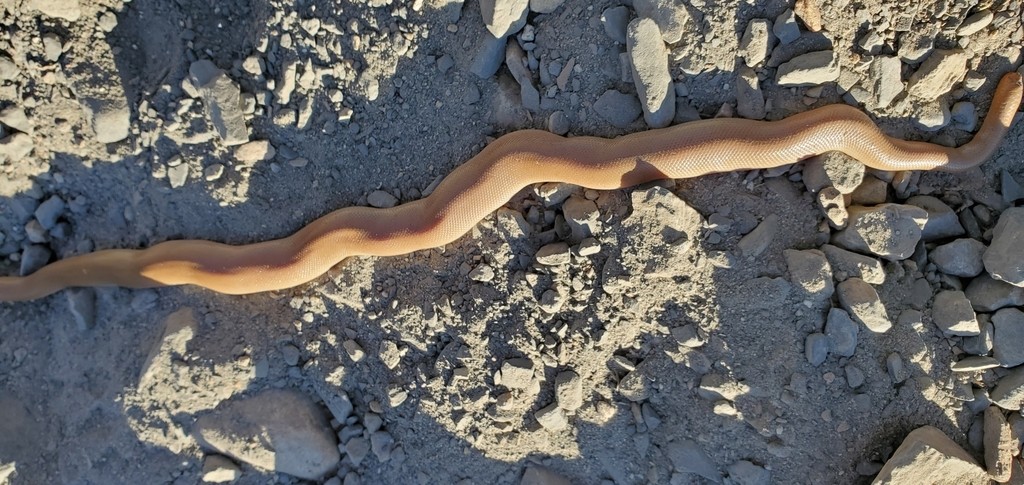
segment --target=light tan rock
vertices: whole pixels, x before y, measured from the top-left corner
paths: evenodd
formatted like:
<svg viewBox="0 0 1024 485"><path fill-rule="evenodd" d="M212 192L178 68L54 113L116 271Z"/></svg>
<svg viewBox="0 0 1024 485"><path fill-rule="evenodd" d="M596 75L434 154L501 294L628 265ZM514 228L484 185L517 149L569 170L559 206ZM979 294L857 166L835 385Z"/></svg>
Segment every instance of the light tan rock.
<svg viewBox="0 0 1024 485"><path fill-rule="evenodd" d="M974 461L969 454L939 430L931 426L924 426L911 432L884 466L871 484L894 484L973 485L988 485L990 476Z"/></svg>

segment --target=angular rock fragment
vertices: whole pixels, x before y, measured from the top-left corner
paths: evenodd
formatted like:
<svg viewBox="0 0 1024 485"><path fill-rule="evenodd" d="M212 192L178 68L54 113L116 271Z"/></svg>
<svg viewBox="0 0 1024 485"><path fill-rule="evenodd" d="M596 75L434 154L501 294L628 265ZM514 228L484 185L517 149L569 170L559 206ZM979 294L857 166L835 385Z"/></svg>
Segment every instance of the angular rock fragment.
<svg viewBox="0 0 1024 485"><path fill-rule="evenodd" d="M658 25L651 19L639 18L630 22L627 28L627 51L631 61L632 75L644 113L645 120L651 128L667 127L675 116L675 94L668 63L668 51L659 34Z"/></svg>
<svg viewBox="0 0 1024 485"><path fill-rule="evenodd" d="M976 336L981 332L977 319L970 302L963 292L955 290L945 290L936 294L932 306L933 321L946 336Z"/></svg>
<svg viewBox="0 0 1024 485"><path fill-rule="evenodd" d="M245 124L244 112L240 93L239 86L209 60L200 60L192 63L189 70L192 83L199 91L204 102L204 106L207 116L222 142L228 146L239 145L249 141L248 131Z"/></svg>
<svg viewBox="0 0 1024 485"><path fill-rule="evenodd" d="M526 23L529 10L529 0L480 0L480 10L484 23L493 36L497 38L504 38L521 30Z"/></svg>
<svg viewBox="0 0 1024 485"><path fill-rule="evenodd" d="M984 253L983 258L985 268L993 278L1004 281L1018 287L1024 287L1024 232L1024 207L1008 208L1001 214L992 234L992 242Z"/></svg>
<svg viewBox="0 0 1024 485"><path fill-rule="evenodd" d="M966 65L968 57L965 51L957 49L955 50L939 50L933 51L916 72L910 78L907 85L907 92L911 95L926 100L933 100L950 91L954 84L962 80L966 72Z"/></svg>
<svg viewBox="0 0 1024 485"><path fill-rule="evenodd" d="M777 83L781 86L814 86L837 80L840 74L840 70L837 58L833 50L806 53L795 57L789 61L779 66L777 72Z"/></svg>
<svg viewBox="0 0 1024 485"><path fill-rule="evenodd" d="M854 251L867 252L891 260L902 260L908 258L914 251L928 219L928 212L916 206L887 203L872 207L853 206L848 208L850 220L846 228L833 234L832 244Z"/></svg>
<svg viewBox="0 0 1024 485"><path fill-rule="evenodd" d="M892 325L885 308L881 302L876 291L869 284L858 278L850 278L837 285L838 298L841 306L856 321L864 325L871 331L877 333L883 333L889 330Z"/></svg>
<svg viewBox="0 0 1024 485"><path fill-rule="evenodd" d="M939 430L931 426L924 426L911 432L883 467L872 483L874 485L890 484L894 485L916 483L976 485L987 485L989 481L988 475L974 460L970 455Z"/></svg>
<svg viewBox="0 0 1024 485"><path fill-rule="evenodd" d="M681 40L689 22L689 14L685 6L675 0L633 0L633 6L637 13L638 17L652 20L656 23L661 36L665 43L674 44Z"/></svg>

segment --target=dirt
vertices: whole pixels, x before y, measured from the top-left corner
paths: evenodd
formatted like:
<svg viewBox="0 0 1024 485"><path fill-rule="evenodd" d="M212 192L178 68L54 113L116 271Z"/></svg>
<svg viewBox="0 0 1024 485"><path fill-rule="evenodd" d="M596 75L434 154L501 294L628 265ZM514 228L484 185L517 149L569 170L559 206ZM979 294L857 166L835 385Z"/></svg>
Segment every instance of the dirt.
<svg viewBox="0 0 1024 485"><path fill-rule="evenodd" d="M569 190L598 207L600 251L553 267L534 262L539 248L566 238L561 203L549 204L544 187L530 187L454 244L401 257L351 259L315 282L284 291L232 297L193 287L96 290L96 322L79 326L64 294L0 307L0 483L10 462L9 483L198 483L206 454L191 432L196 419L225 402L271 388L296 388L319 403L324 385L348 395L359 423L373 410L397 445L385 457L372 453L357 466L345 457L330 475L351 483L517 483L526 468L540 466L578 483L705 483L679 467L665 450L684 440L696 441L723 476L741 459L770 471L770 483L865 483L912 429L934 425L980 458L967 435L976 419L957 395L965 381L949 370L962 350L961 337L944 337L925 310L924 326L896 325L922 269L887 261L885 283L876 288L895 326L880 335L861 327L855 354L812 366L805 356L805 338L821 329L833 299L808 300L791 284L783 250L818 248L831 234L815 195L803 186L799 163L788 170L727 173L611 191ZM68 234L45 241L57 258L107 248L141 248L172 239L203 239L242 244L282 237L335 208L366 204L369 194L382 189L404 202L417 199L435 182L500 135L522 128L547 128L550 114L559 110L569 119L569 136L614 136L646 129L642 117L620 130L594 112L594 103L608 88L635 94L631 79L623 80L618 44L605 33L600 16L617 2L566 2L549 14L529 14L542 64L574 62L566 88L554 90L537 113L526 110L507 67L483 80L469 71L486 31L478 2L401 2L80 0L81 16L73 21L38 12L29 0L1 0L0 54L12 59L20 74L0 83L0 109L14 105L28 113L32 155L0 163L0 274L17 274L29 215L18 212L56 195L68 205L59 217ZM836 50L844 73L866 53L856 43L873 28L909 16L920 26L937 25L936 48L956 47L956 28L966 16L987 8L1007 18L970 37L975 57L967 66L986 80L979 89L961 93L984 116L998 77L1020 66L1020 2L924 1L907 5L865 0L819 3L824 28L779 47L760 69L768 120L845 100L832 81L816 96L774 82L777 65L824 42ZM774 19L791 5L781 1L751 3L684 1L694 22L670 51L670 72L703 119L735 106L738 44L749 19ZM182 88L193 60L210 59L248 95L263 96L279 87L286 64L297 61L300 80L290 105L260 104L246 116L250 140L269 140L277 152L271 160L241 163L213 132L202 105ZM951 200L998 198L1003 169L1024 181L1024 128L1017 123L990 162L962 174L924 173L901 195L932 194ZM966 142L972 133L950 126L929 133L914 123L918 100L869 110L887 135L947 144ZM131 132L121 142L101 144L83 107L89 97L127 101ZM556 375L570 369L582 378L583 404L560 430L543 428L534 413L555 402ZM164 321L178 309L191 309L199 324L194 336L167 351ZM537 378L527 388L511 392L495 378L505 361L530 358ZM771 215L778 218L778 230L758 256L737 254L738 241ZM300 483L296 478L241 463L240 483ZM709 399L697 390L710 374L741 385L735 397ZM891 352L901 354L910 377L895 383L885 365ZM53 33L63 43L59 60L47 59L42 36ZM313 107L308 129L280 120L300 113L304 101ZM846 383L850 365L862 370L867 382L855 389ZM883 27L884 53L894 54L897 32ZM242 62L259 56L266 76L251 75ZM1002 370L972 375L975 388L994 381ZM343 343L353 339L367 355L355 363ZM169 180L179 163L189 166L183 185ZM319 35L308 35L300 20L320 19ZM696 328L694 349L680 343L678 336ZM203 171L220 163L224 175L207 181ZM716 213L732 225L716 229L710 221ZM169 357L154 368L149 356L162 351ZM688 222L677 219L694 209L700 216ZM903 65L903 81L920 64Z"/></svg>

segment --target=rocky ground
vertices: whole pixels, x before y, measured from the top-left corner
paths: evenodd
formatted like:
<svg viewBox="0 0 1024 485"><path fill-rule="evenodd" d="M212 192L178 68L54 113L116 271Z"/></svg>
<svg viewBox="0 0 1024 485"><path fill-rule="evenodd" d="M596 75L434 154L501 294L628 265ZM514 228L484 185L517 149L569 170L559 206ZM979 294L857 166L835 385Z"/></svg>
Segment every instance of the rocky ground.
<svg viewBox="0 0 1024 485"><path fill-rule="evenodd" d="M1024 483L1020 460L1024 395L1024 128L1018 122L991 161L964 173L879 172L834 152L778 169L721 174L607 192L552 184L530 187L456 243L402 257L351 260L311 284L283 292L230 297L195 288L72 290L33 302L0 304L0 483L530 483L989 483ZM967 142L986 113L999 77L1021 66L1021 0L899 2L647 0L392 1L0 0L0 274L28 273L54 259L105 248L141 248L166 240L193 238L242 244L285 236L321 214L350 205L386 207L424 197L448 173L496 137L521 128L545 128L557 134L611 136L717 116L772 120L840 102L862 108L888 135L949 145Z"/></svg>

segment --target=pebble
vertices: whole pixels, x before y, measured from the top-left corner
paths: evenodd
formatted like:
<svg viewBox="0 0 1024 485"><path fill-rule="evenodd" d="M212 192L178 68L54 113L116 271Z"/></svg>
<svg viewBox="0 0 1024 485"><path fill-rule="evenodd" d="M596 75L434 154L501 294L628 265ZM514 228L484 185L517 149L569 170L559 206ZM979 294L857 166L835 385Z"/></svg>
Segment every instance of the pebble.
<svg viewBox="0 0 1024 485"><path fill-rule="evenodd" d="M493 36L499 38L504 38L519 31L526 24L530 0L480 0L480 11L485 25Z"/></svg>
<svg viewBox="0 0 1024 485"><path fill-rule="evenodd" d="M916 206L887 203L872 207L854 206L848 208L850 219L846 228L832 234L832 244L853 251L867 252L891 260L902 260L911 256L922 236L923 229L928 219L928 212Z"/></svg>
<svg viewBox="0 0 1024 485"><path fill-rule="evenodd" d="M952 121L952 116L946 103L943 99L930 103L923 103L915 107L912 120L916 126L925 131L937 131L947 126Z"/></svg>
<svg viewBox="0 0 1024 485"><path fill-rule="evenodd" d="M800 55L779 66L777 72L777 83L781 86L814 86L834 81L839 78L840 70L837 58L833 50L823 50Z"/></svg>
<svg viewBox="0 0 1024 485"><path fill-rule="evenodd" d="M832 273L831 268L824 253L818 250L798 250L786 249L784 253L785 258L792 282L807 295L818 301L828 300L834 292Z"/></svg>
<svg viewBox="0 0 1024 485"><path fill-rule="evenodd" d="M864 180L865 166L855 159L837 151L831 151L820 155L812 157L804 162L803 176L802 181L810 192L815 193L829 186L834 187L842 194L852 194Z"/></svg>
<svg viewBox="0 0 1024 485"><path fill-rule="evenodd" d="M219 163L215 163L203 169L203 176L206 181L214 181L222 177L225 171L225 166Z"/></svg>
<svg viewBox="0 0 1024 485"><path fill-rule="evenodd" d="M775 213L767 215L756 228L739 240L736 246L739 253L746 257L750 258L757 257L769 247L779 231L779 218Z"/></svg>
<svg viewBox="0 0 1024 485"><path fill-rule="evenodd" d="M925 195L917 195L906 200L906 204L919 207L927 211L927 221L921 232L921 238L926 242L930 242L960 236L966 233L957 215L949 206L937 198Z"/></svg>
<svg viewBox="0 0 1024 485"><path fill-rule="evenodd" d="M940 483L983 484L989 483L988 475L974 460L970 455L938 429L931 426L923 426L912 431L888 460L872 483L882 484L905 483Z"/></svg>
<svg viewBox="0 0 1024 485"><path fill-rule="evenodd" d="M249 141L248 130L245 124L244 114L240 101L240 90L237 84L227 76L225 72L218 68L210 60L200 60L194 62L190 65L189 72L192 83L199 92L203 100L205 112L222 142L228 146L240 145Z"/></svg>
<svg viewBox="0 0 1024 485"><path fill-rule="evenodd" d="M982 256L987 248L984 243L974 239L962 238L936 247L928 254L929 258L936 266L939 271L951 275L961 277L976 277L984 271Z"/></svg>
<svg viewBox="0 0 1024 485"><path fill-rule="evenodd" d="M739 485L769 485L772 483L771 478L771 472L763 467L746 460L741 460L734 463L727 468L728 477L732 484Z"/></svg>
<svg viewBox="0 0 1024 485"><path fill-rule="evenodd" d="M572 370L560 372L556 377L555 382L555 393L556 401L561 409L572 412L582 407L583 401L582 377Z"/></svg>
<svg viewBox="0 0 1024 485"><path fill-rule="evenodd" d="M488 265L482 264L473 268L467 275L471 280L486 283L492 281L495 276L495 271Z"/></svg>
<svg viewBox="0 0 1024 485"><path fill-rule="evenodd" d="M994 18L994 13L990 10L982 10L966 18L957 29L957 35L962 36L969 36L980 31L988 26Z"/></svg>
<svg viewBox="0 0 1024 485"><path fill-rule="evenodd" d="M571 251L569 245L563 242L558 242L542 246L536 253L535 258L538 263L547 266L557 266L569 264L571 257Z"/></svg>
<svg viewBox="0 0 1024 485"><path fill-rule="evenodd" d="M850 357L854 355L856 349L858 334L858 327L847 312L838 308L831 308L828 314L824 330L825 335L828 339L830 351L840 357Z"/></svg>
<svg viewBox="0 0 1024 485"><path fill-rule="evenodd" d="M38 244L33 244L24 248L21 254L20 261L19 276L26 276L33 273L47 264L52 257L52 253L46 246Z"/></svg>
<svg viewBox="0 0 1024 485"><path fill-rule="evenodd" d="M844 369L847 383L851 388L856 389L865 383L865 376L861 370L857 367L852 365L847 365Z"/></svg>
<svg viewBox="0 0 1024 485"><path fill-rule="evenodd" d="M884 38L875 30L870 30L861 37L857 44L865 52L870 55L877 55L881 49L885 44Z"/></svg>
<svg viewBox="0 0 1024 485"><path fill-rule="evenodd" d="M954 128L966 131L974 131L977 126L978 118L975 105L971 102L961 101L954 104L950 110L951 121Z"/></svg>
<svg viewBox="0 0 1024 485"><path fill-rule="evenodd" d="M1008 205L1012 205L1019 200L1024 200L1024 188L1014 177L1009 171L1004 168L1001 173L1001 192L1004 202Z"/></svg>
<svg viewBox="0 0 1024 485"><path fill-rule="evenodd" d="M702 477L714 483L722 483L722 476L716 465L698 443L689 439L683 439L671 442L661 447L663 452L669 459L676 470L685 473L691 473Z"/></svg>
<svg viewBox="0 0 1024 485"><path fill-rule="evenodd" d="M919 69L912 74L907 85L907 92L911 95L924 100L934 100L950 91L954 85L962 79L966 71L967 55L965 51L957 49L958 50L934 50L922 64Z"/></svg>
<svg viewBox="0 0 1024 485"><path fill-rule="evenodd" d="M378 356L381 361L388 369L393 370L401 363L402 353L395 342L388 340L382 340L378 349Z"/></svg>
<svg viewBox="0 0 1024 485"><path fill-rule="evenodd" d="M1024 252L1020 250L1024 245L1024 207L1015 207L1004 210L992 232L992 241L983 256L984 267L993 278L1004 281L1018 287L1024 287Z"/></svg>
<svg viewBox="0 0 1024 485"><path fill-rule="evenodd" d="M834 229L844 229L848 223L849 217L843 194L834 187L829 186L821 189L818 193L817 201L820 208L826 217L830 227Z"/></svg>
<svg viewBox="0 0 1024 485"><path fill-rule="evenodd" d="M889 330L892 326L885 308L873 287L859 278L851 277L837 285L838 299L842 308L847 311L853 320L864 325L871 331L877 333L883 333Z"/></svg>
<svg viewBox="0 0 1024 485"><path fill-rule="evenodd" d="M390 208L398 205L399 201L394 195L382 190L376 190L367 195L367 202L371 207L382 208Z"/></svg>
<svg viewBox="0 0 1024 485"><path fill-rule="evenodd" d="M171 188L180 188L186 184L190 170L188 164L181 164L167 168L167 174L168 182Z"/></svg>
<svg viewBox="0 0 1024 485"><path fill-rule="evenodd" d="M923 28L910 30L901 34L898 41L899 46L898 55L901 60L909 64L915 64L926 58L932 51L934 47L934 40L938 33L937 26L932 25Z"/></svg>
<svg viewBox="0 0 1024 485"><path fill-rule="evenodd" d="M909 378L909 372L907 372L904 366L902 358L898 353L892 352L887 356L886 363L887 371L893 384L898 384Z"/></svg>
<svg viewBox="0 0 1024 485"><path fill-rule="evenodd" d="M284 362L289 366L294 366L298 365L300 357L300 352L298 348L291 344L286 344L282 346L281 351Z"/></svg>
<svg viewBox="0 0 1024 485"><path fill-rule="evenodd" d="M533 84L533 77L527 65L526 53L522 49L517 42L506 43L506 54L505 63L513 77L520 87L520 102L523 107L532 112L537 112L540 108L540 94Z"/></svg>
<svg viewBox="0 0 1024 485"><path fill-rule="evenodd" d="M759 86L759 81L755 72L749 67L742 66L738 68L735 85L736 87L735 92L737 100L737 112L741 117L749 119L758 120L762 119L766 116L767 112L765 105L764 95Z"/></svg>
<svg viewBox="0 0 1024 485"><path fill-rule="evenodd" d="M1015 437L1001 410L996 406L990 406L985 411L983 417L983 425L984 435L983 440L984 458L985 464L991 479L999 483L1004 483L1010 480L1014 457L1019 451L1020 446L1017 437Z"/></svg>
<svg viewBox="0 0 1024 485"><path fill-rule="evenodd" d="M776 18L772 29L775 36L782 46L788 44L800 37L800 32L799 27L796 21L794 10L788 9Z"/></svg>
<svg viewBox="0 0 1024 485"><path fill-rule="evenodd" d="M1000 280L996 280L987 274L983 274L972 280L968 285L965 291L966 296L971 302L974 309L981 312L991 312L1009 306L1024 306L1024 288L1015 286Z"/></svg>
<svg viewBox="0 0 1024 485"><path fill-rule="evenodd" d="M32 133L32 128L23 108L12 105L0 111L0 123L8 127L23 133Z"/></svg>
<svg viewBox="0 0 1024 485"><path fill-rule="evenodd" d="M932 318L937 327L948 337L953 336L975 336L980 334L980 328L976 316L970 302L962 291L954 290L944 290L936 294L932 306Z"/></svg>
<svg viewBox="0 0 1024 485"><path fill-rule="evenodd" d="M395 442L391 434L385 431L376 431L371 434L370 438L371 450L377 458L380 463L387 462L391 457Z"/></svg>
<svg viewBox="0 0 1024 485"><path fill-rule="evenodd" d="M212 454L206 456L203 461L202 474L202 481L208 483L221 483L234 481L241 477L241 470L236 464L226 457L219 455Z"/></svg>
<svg viewBox="0 0 1024 485"><path fill-rule="evenodd" d="M686 27L690 20L688 10L673 0L633 0L632 5L640 19L652 19L657 26L661 37L665 43L672 44L678 43L686 31Z"/></svg>
<svg viewBox="0 0 1024 485"><path fill-rule="evenodd" d="M627 28L627 47L633 79L646 123L652 128L660 128L668 126L673 120L675 113L675 98L674 87L668 64L668 51L659 34L658 26L653 19L639 18L630 22Z"/></svg>
<svg viewBox="0 0 1024 485"><path fill-rule="evenodd" d="M593 106L594 111L603 119L615 127L624 129L629 127L642 113L642 109L640 101L634 96L622 93L614 89L609 89L602 94L596 101Z"/></svg>
<svg viewBox="0 0 1024 485"><path fill-rule="evenodd" d="M601 19L605 33L613 40L621 44L626 44L626 31L631 15L629 8L625 6L618 6L605 9L602 14Z"/></svg>
<svg viewBox="0 0 1024 485"><path fill-rule="evenodd" d="M865 206L876 205L884 203L888 200L888 189L889 185L884 181L872 176L865 176L861 183L850 195L852 204Z"/></svg>
<svg viewBox="0 0 1024 485"><path fill-rule="evenodd" d="M509 359L502 364L501 371L501 383L499 384L511 389L527 389L533 381L534 372L533 367L533 361L523 358Z"/></svg>
<svg viewBox="0 0 1024 485"><path fill-rule="evenodd" d="M807 336L805 340L805 356L807 360L812 366L817 367L824 363L827 358L829 350L829 339L823 333L812 333Z"/></svg>
<svg viewBox="0 0 1024 485"><path fill-rule="evenodd" d="M983 318L985 315L979 315L979 325L980 331L979 335L970 337L964 337L962 343L962 347L964 351L970 354L980 356L987 355L993 350L994 344L994 327L989 318Z"/></svg>
<svg viewBox="0 0 1024 485"><path fill-rule="evenodd" d="M234 152L234 156L238 161L249 164L261 161L268 161L274 158L276 151L275 147L267 140L255 140L239 145Z"/></svg>
<svg viewBox="0 0 1024 485"><path fill-rule="evenodd" d="M769 55L773 46L774 41L774 37L772 33L772 22L767 19L752 19L747 25L739 45L740 54L744 59L745 64L750 67L755 67L761 64Z"/></svg>
<svg viewBox="0 0 1024 485"><path fill-rule="evenodd" d="M552 431L559 431L568 427L568 420L562 409L555 403L541 409L534 413L534 417L543 428Z"/></svg>
<svg viewBox="0 0 1024 485"><path fill-rule="evenodd" d="M698 395L706 400L713 401L723 400L731 401L750 392L750 387L725 375L716 373L707 373L702 376L698 390ZM691 352L690 354L703 355L696 352Z"/></svg>
<svg viewBox="0 0 1024 485"><path fill-rule="evenodd" d="M46 231L54 228L66 209L66 205L62 198L54 194L37 207L33 214L38 222Z"/></svg>
<svg viewBox="0 0 1024 485"><path fill-rule="evenodd" d="M353 466L358 467L369 453L371 449L371 444L369 440L363 437L359 436L358 437L354 437L345 443L344 450L349 459L352 461Z"/></svg>
<svg viewBox="0 0 1024 485"><path fill-rule="evenodd" d="M901 79L902 64L899 58L892 56L876 56L872 61L867 74L868 91L873 93L871 106L875 108L888 108L893 102L904 90L904 85Z"/></svg>
<svg viewBox="0 0 1024 485"><path fill-rule="evenodd" d="M343 342L342 346L346 353L353 362L358 362L362 361L365 357L365 352L361 346L355 341L351 339L348 339Z"/></svg>
<svg viewBox="0 0 1024 485"><path fill-rule="evenodd" d="M1024 340L1024 312L1016 308L1004 308L993 314L991 318L994 332L993 337L993 355L1003 367L1015 367L1024 363L1024 345L1021 345Z"/></svg>
<svg viewBox="0 0 1024 485"><path fill-rule="evenodd" d="M212 412L199 417L193 427L193 434L202 447L214 450L262 469L288 474L305 480L317 480L336 467L340 458L335 435L319 407L307 396L294 390L269 389L250 396L225 401Z"/></svg>
<svg viewBox="0 0 1024 485"><path fill-rule="evenodd" d="M31 136L23 133L14 133L0 140L0 160L4 160L11 163L16 163L21 161L31 153L34 147L34 143Z"/></svg>
<svg viewBox="0 0 1024 485"><path fill-rule="evenodd" d="M79 0L29 0L26 4L27 8L38 11L49 17L63 19L72 22L77 21L81 16L82 12Z"/></svg>
<svg viewBox="0 0 1024 485"><path fill-rule="evenodd" d="M550 114L547 121L547 130L557 135L563 135L567 134L570 128L570 123L568 118L563 111L555 111Z"/></svg>
<svg viewBox="0 0 1024 485"><path fill-rule="evenodd" d="M82 287L69 288L65 291L69 309L76 323L78 330L85 331L94 327L96 322L96 294L94 288Z"/></svg>

